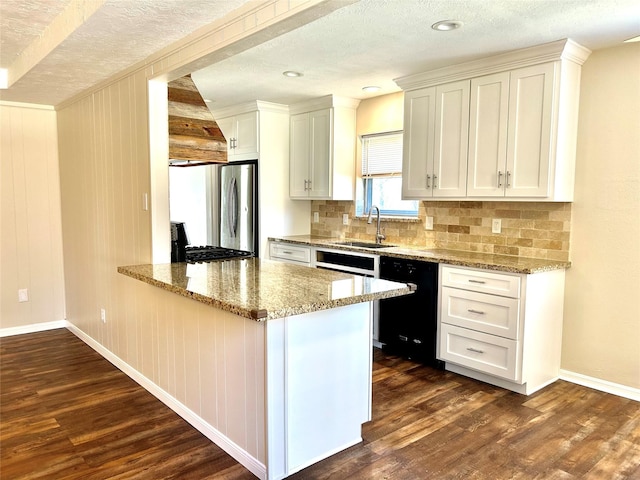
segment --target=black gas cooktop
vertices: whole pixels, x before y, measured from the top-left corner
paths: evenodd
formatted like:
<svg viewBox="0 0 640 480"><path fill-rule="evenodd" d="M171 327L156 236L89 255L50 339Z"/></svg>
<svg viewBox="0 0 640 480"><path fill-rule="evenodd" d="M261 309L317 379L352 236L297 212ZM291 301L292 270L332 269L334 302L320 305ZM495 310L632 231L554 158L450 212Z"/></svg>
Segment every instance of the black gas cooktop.
<svg viewBox="0 0 640 480"><path fill-rule="evenodd" d="M188 263L208 262L209 261L234 258L245 258L255 256L252 252L215 246L187 246L185 249L185 258Z"/></svg>

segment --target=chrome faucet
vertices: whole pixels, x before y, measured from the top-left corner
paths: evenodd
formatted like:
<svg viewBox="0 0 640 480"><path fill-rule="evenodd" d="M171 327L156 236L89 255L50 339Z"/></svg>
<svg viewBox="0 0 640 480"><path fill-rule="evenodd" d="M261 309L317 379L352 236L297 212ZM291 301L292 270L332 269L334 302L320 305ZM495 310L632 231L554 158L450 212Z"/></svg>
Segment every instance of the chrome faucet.
<svg viewBox="0 0 640 480"><path fill-rule="evenodd" d="M377 215L377 219L376 240L376 244L381 244L384 239L386 238L385 235L381 234L380 229L380 211L378 206L374 205L370 208L367 223L370 224L372 223L372 215L373 209L376 209Z"/></svg>

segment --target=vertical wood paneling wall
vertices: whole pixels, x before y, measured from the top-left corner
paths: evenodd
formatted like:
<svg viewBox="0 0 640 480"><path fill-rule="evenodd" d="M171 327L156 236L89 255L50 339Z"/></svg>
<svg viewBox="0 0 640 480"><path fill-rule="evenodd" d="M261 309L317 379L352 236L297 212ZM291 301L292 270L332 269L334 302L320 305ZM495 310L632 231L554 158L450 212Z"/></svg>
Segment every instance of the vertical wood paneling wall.
<svg viewBox="0 0 640 480"><path fill-rule="evenodd" d="M149 94L157 97L159 79L181 76L209 63L281 32L280 20L290 20L284 30L304 23L314 16L298 15L315 8L320 16L336 8L319 0L296 2L273 0L249 5L239 10L235 19L225 18L173 47L150 58L146 64L126 72L82 97L65 103L58 110L58 125L67 317L74 330L142 377L152 391L157 390L194 414L205 427L227 451L250 455L254 473L264 467L266 455L265 430L264 336L263 325L232 316L118 274L116 266L151 262L154 255L154 242L165 242L169 250L167 170L168 148L150 136L150 119L153 127L161 120L149 116L164 109L148 102ZM145 211L142 199L146 193L151 207ZM101 322L100 309L106 311L106 323Z"/></svg>
<svg viewBox="0 0 640 480"><path fill-rule="evenodd" d="M143 209L142 195L149 191L148 141L145 128L135 128L137 116L146 111L146 80L144 72L121 81L59 112L60 158L65 259L68 267L66 276L68 319L77 328L200 418L219 433L263 463L265 458L264 385L262 361L264 350L262 325L220 311L118 274L116 266L151 262L151 244L150 211ZM100 320L100 309L106 311L106 323Z"/></svg>
<svg viewBox="0 0 640 480"><path fill-rule="evenodd" d="M41 323L64 321L64 276L62 256L62 238L60 212L60 196L56 126L56 112L50 107L4 103L0 105L0 181L1 203L0 226L0 330L19 332L21 327ZM29 302L18 302L18 289L28 289Z"/></svg>

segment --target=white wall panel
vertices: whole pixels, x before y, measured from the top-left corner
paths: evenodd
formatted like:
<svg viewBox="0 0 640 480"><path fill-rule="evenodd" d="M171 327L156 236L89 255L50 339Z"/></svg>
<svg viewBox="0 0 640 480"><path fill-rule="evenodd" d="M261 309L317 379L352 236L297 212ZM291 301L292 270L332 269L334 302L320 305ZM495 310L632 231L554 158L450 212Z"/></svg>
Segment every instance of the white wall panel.
<svg viewBox="0 0 640 480"><path fill-rule="evenodd" d="M39 323L58 321L65 319L64 298L64 274L62 256L62 232L60 212L60 192L58 166L56 112L49 108L3 103L0 107L0 189L1 193L0 218L0 329L17 328ZM18 289L28 289L29 302L18 303Z"/></svg>

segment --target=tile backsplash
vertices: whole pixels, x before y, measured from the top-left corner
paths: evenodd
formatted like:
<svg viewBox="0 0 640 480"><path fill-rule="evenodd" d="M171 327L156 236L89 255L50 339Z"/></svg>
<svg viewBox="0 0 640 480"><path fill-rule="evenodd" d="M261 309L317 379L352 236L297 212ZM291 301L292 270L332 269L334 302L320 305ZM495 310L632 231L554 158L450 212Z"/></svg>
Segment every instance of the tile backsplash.
<svg viewBox="0 0 640 480"><path fill-rule="evenodd" d="M381 217L381 232L386 236L385 243L394 244L398 243L433 248L438 248L568 261L571 225L571 203L527 202L439 201L424 201L420 203L418 219L410 218L397 219ZM311 234L316 235L358 239L371 241L375 239L376 223L367 224L366 217L355 217L355 203L348 201L327 201L317 200L311 202L311 212L319 212L319 222L311 224ZM501 219L502 229L500 234L494 234L491 227L493 219ZM425 230L425 221L427 216L433 217L433 230ZM342 220L345 213L349 215L349 225L343 225Z"/></svg>

